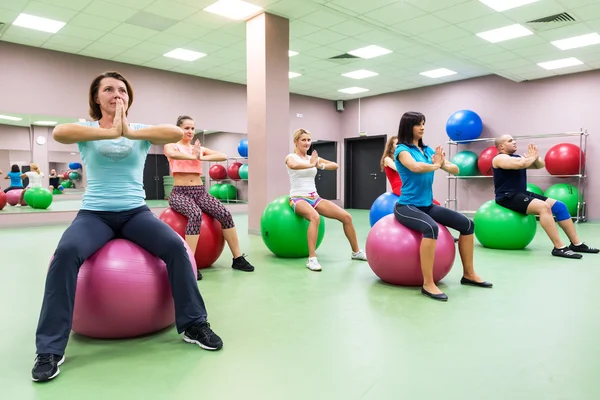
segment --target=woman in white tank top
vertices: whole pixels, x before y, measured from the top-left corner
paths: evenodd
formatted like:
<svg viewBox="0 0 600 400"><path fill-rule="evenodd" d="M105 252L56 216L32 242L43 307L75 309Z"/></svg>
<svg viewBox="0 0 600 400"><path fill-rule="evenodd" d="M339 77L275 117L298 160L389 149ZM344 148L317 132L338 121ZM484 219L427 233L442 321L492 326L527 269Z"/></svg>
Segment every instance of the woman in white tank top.
<svg viewBox="0 0 600 400"><path fill-rule="evenodd" d="M350 244L352 252L351 259L367 261L364 251L359 248L355 230L351 215L346 211L328 200L320 198L316 190L315 179L317 168L324 170L338 170L338 164L318 157L317 151L313 151L310 157L306 154L311 144L311 134L302 128L294 132L293 140L295 147L294 152L289 154L285 160L290 180L290 205L296 213L309 221L308 236L309 257L306 266L313 271L323 270L316 257L316 245L320 220L320 215L337 220L343 223L344 232Z"/></svg>
<svg viewBox="0 0 600 400"><path fill-rule="evenodd" d="M29 179L29 183L27 187L23 189L20 196L19 205L22 204L24 197L25 193L28 189L35 188L42 188L42 181L44 174L40 170L38 164L33 163L29 165L31 170L21 175L22 179L27 178Z"/></svg>

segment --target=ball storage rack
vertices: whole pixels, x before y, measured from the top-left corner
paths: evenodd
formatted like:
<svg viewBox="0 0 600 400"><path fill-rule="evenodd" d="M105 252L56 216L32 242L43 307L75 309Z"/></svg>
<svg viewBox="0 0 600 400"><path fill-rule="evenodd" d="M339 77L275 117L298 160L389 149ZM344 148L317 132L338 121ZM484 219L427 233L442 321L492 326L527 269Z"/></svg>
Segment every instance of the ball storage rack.
<svg viewBox="0 0 600 400"><path fill-rule="evenodd" d="M554 175L538 173L543 170L529 170L527 174L528 183L532 183L537 179L560 178L574 178L576 183L570 183L577 188L580 194L577 209L577 214L572 216L572 220L576 223L587 221L587 213L584 194L585 190L584 185L586 174L585 161L590 156L587 152L587 140L588 134L587 129L582 129L577 132L552 133L512 136L517 140L523 139L526 140L538 138L548 138L579 137L579 147L585 155L585 160L583 160L580 154L579 165L579 173L572 175ZM475 214L476 210L460 209L460 203L458 185L458 180L485 179L493 179L493 176L482 175L470 176L455 176L448 173L447 180L447 197L444 204L447 207L464 214ZM447 142L448 146L448 153L446 157L449 160L459 152L459 146L480 143L494 143L495 138L480 138L478 139L460 141L450 140Z"/></svg>

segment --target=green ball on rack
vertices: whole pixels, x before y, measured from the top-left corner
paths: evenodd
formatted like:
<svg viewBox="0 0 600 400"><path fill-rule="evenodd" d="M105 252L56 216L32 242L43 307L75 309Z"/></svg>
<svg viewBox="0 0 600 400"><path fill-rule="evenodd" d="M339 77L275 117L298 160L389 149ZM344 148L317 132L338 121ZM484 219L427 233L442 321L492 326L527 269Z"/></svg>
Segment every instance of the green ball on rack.
<svg viewBox="0 0 600 400"><path fill-rule="evenodd" d="M235 200L237 196L237 190L235 186L231 184L222 184L219 189L219 198L222 200Z"/></svg>
<svg viewBox="0 0 600 400"><path fill-rule="evenodd" d="M239 169L239 175L242 180L248 180L248 164L243 164Z"/></svg>
<svg viewBox="0 0 600 400"><path fill-rule="evenodd" d="M219 183L212 185L209 190L209 194L218 199L220 199L220 189L223 184Z"/></svg>
<svg viewBox="0 0 600 400"><path fill-rule="evenodd" d="M571 216L577 216L577 206L581 196L577 188L570 184L564 183L560 183L551 186L545 191L544 196L563 202L566 206L568 211Z"/></svg>
<svg viewBox="0 0 600 400"><path fill-rule="evenodd" d="M526 190L533 193L540 195L544 195L544 193L542 189L538 186L534 184L528 183L527 182L527 186Z"/></svg>
<svg viewBox="0 0 600 400"><path fill-rule="evenodd" d="M474 176L479 175L479 171L477 162L478 158L478 155L472 151L465 150L459 152L452 158L451 162L459 167L459 172L456 176Z"/></svg>

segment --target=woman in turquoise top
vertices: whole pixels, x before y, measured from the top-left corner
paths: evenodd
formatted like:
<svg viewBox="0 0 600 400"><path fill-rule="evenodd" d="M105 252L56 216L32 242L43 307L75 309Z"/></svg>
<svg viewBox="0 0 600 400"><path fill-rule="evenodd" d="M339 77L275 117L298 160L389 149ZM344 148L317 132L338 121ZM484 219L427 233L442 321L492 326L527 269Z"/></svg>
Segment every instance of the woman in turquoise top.
<svg viewBox="0 0 600 400"><path fill-rule="evenodd" d="M106 72L93 80L89 90L90 115L94 121L60 125L54 129L53 138L60 143L69 144L77 143L87 174L86 189L80 210L70 226L64 232L55 251L48 270L43 301L36 334L37 357L32 372L32 380L38 382L51 380L59 374L71 328L78 271L83 262L113 238L121 238L133 242L165 262L174 300L177 332L183 334L184 340L208 350L219 350L223 345L222 340L211 329L207 319L207 314L184 243L175 231L153 214L146 205L143 184L143 173L146 157L151 145L177 142L183 135L183 130L173 125L148 126L128 123L127 114L133 101L133 91L128 81L118 72ZM153 104L160 109L160 104Z"/></svg>
<svg viewBox="0 0 600 400"><path fill-rule="evenodd" d="M425 116L417 112L407 112L402 117L399 124L398 145L394 154L394 160L402 182L401 194L395 207L394 213L396 220L408 228L421 232L423 236L420 249L421 265L424 281L421 291L424 295L436 300L447 301L448 297L437 287L433 279L433 267L438 229L437 222L461 232L458 243L463 269L461 284L482 287L491 288L492 284L481 279L474 271L473 262L474 238L473 240L474 226L473 221L462 214L444 207L433 204L433 194L432 190L434 171L441 169L454 175L458 174L459 168L445 159L445 153L440 145L434 150L423 143Z"/></svg>
<svg viewBox="0 0 600 400"><path fill-rule="evenodd" d="M15 164L11 166L11 171L6 174L5 179L10 179L10 186L3 190L6 193L11 190L18 189L23 189L23 185L22 180L20 169L18 165ZM2 173L0 170L0 174Z"/></svg>

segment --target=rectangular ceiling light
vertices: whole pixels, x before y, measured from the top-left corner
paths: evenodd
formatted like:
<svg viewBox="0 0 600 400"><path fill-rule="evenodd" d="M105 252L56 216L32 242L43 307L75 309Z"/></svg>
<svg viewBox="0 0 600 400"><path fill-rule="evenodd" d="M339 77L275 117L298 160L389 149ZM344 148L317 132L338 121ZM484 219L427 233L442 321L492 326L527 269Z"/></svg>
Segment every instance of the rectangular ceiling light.
<svg viewBox="0 0 600 400"><path fill-rule="evenodd" d="M40 31L51 33L55 33L64 27L66 23L59 21L35 16L27 14L21 13L15 20L12 25L23 27Z"/></svg>
<svg viewBox="0 0 600 400"><path fill-rule="evenodd" d="M562 50L565 50L577 48L593 45L600 43L600 35L597 33L592 33L590 34L582 35L565 39L554 41L550 43Z"/></svg>
<svg viewBox="0 0 600 400"><path fill-rule="evenodd" d="M552 70L562 68L579 65L584 63L575 57L568 58L538 63L537 65L547 70Z"/></svg>
<svg viewBox="0 0 600 400"><path fill-rule="evenodd" d="M166 57L188 61L194 61L207 55L206 54L180 48L171 51L163 55Z"/></svg>
<svg viewBox="0 0 600 400"><path fill-rule="evenodd" d="M10 116L4 115L0 115L0 119L14 121L18 121L22 120L22 118Z"/></svg>
<svg viewBox="0 0 600 400"><path fill-rule="evenodd" d="M291 57L298 55L299 53L295 51L289 50L288 52L288 56Z"/></svg>
<svg viewBox="0 0 600 400"><path fill-rule="evenodd" d="M511 9L536 2L540 0L479 0L479 1L498 12L502 12Z"/></svg>
<svg viewBox="0 0 600 400"><path fill-rule="evenodd" d="M254 15L261 11L263 8L240 0L219 0L203 10L205 11L232 19L237 20L242 20Z"/></svg>
<svg viewBox="0 0 600 400"><path fill-rule="evenodd" d="M357 87L349 87L351 88L347 88L338 90L340 92L350 94L354 94L368 91L368 89Z"/></svg>
<svg viewBox="0 0 600 400"><path fill-rule="evenodd" d="M496 43L513 39L521 37L528 36L534 33L520 24L511 25L479 33L476 35L492 43Z"/></svg>
<svg viewBox="0 0 600 400"><path fill-rule="evenodd" d="M343 76L355 79L362 79L379 75L378 73L366 70L359 70L355 71L342 74L342 76Z"/></svg>
<svg viewBox="0 0 600 400"><path fill-rule="evenodd" d="M300 76L301 76L301 74L293 72L290 71L288 74L288 75L290 79L293 78Z"/></svg>
<svg viewBox="0 0 600 400"><path fill-rule="evenodd" d="M350 51L347 53L358 57L368 59L372 58L391 53L393 51L374 45L369 46Z"/></svg>
<svg viewBox="0 0 600 400"><path fill-rule="evenodd" d="M33 122L34 125L51 126L56 125L57 123L56 121L52 121L40 120L42 121L37 121Z"/></svg>
<svg viewBox="0 0 600 400"><path fill-rule="evenodd" d="M439 68L441 69L437 69L428 71L426 71L419 74L421 75L432 78L438 78L452 75L457 74L457 72L444 68Z"/></svg>

